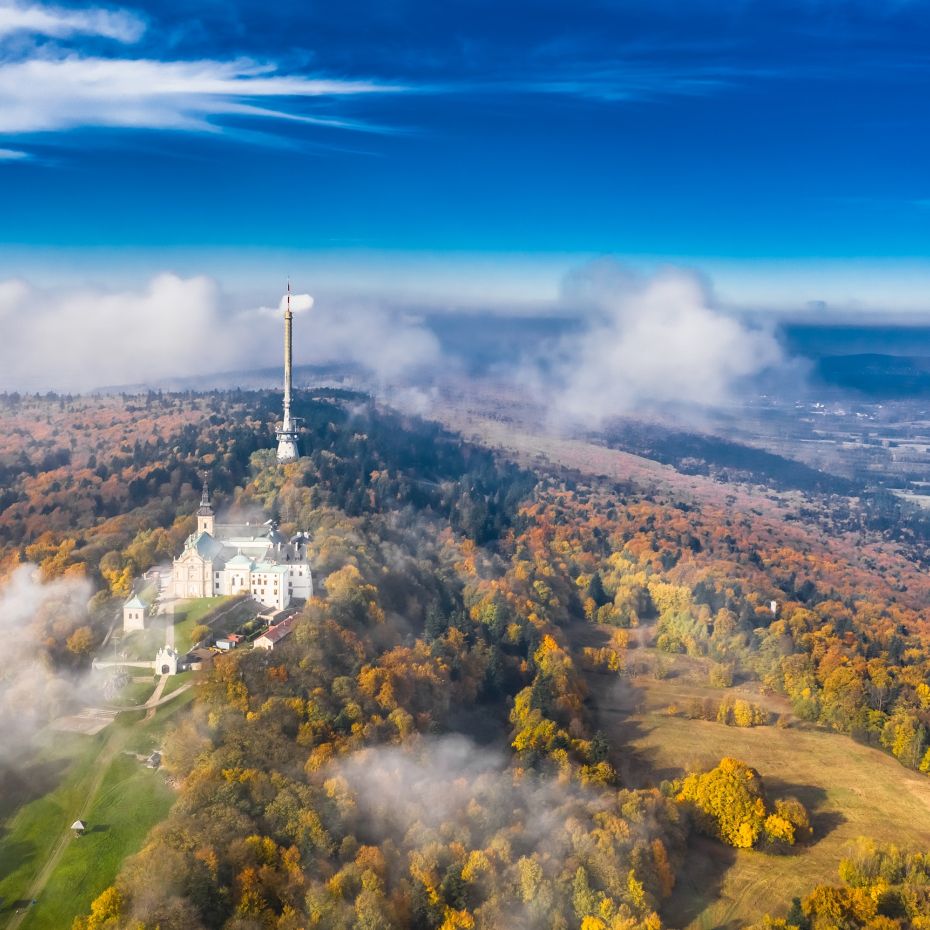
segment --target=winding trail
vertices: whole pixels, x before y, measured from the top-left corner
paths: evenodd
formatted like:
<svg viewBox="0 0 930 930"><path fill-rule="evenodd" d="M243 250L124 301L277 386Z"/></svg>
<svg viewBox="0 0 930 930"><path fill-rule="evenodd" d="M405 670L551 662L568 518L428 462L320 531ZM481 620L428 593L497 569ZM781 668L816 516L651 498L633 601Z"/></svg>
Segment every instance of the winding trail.
<svg viewBox="0 0 930 930"><path fill-rule="evenodd" d="M76 818L83 820L88 817L114 757L120 752L128 737L128 731L112 731L102 749L97 761L93 777L88 785L84 800ZM57 867L71 837L69 828L64 830L26 892L25 898L28 902L36 899L43 890L54 871ZM26 904L11 917L6 926L6 930L17 930L30 913L31 905Z"/></svg>
<svg viewBox="0 0 930 930"><path fill-rule="evenodd" d="M110 730L95 763L93 776L84 795L84 800L75 819L86 820L95 803L111 763L116 755L121 752L131 731L124 730ZM24 899L31 902L39 897L58 865L72 837L70 828L63 831L48 855L45 862L29 886ZM192 687L193 682L187 682L163 698L163 693L170 676L162 674L152 694L142 707L132 708L120 707L119 711L146 709L146 715L135 724L141 726L149 722L155 715L158 707L172 700ZM26 903L8 919L5 930L17 930L30 914L32 905ZM174 625L172 621L166 625L166 645L174 646ZM135 663L112 663L125 665Z"/></svg>
<svg viewBox="0 0 930 930"><path fill-rule="evenodd" d="M161 675L152 694L143 706L147 709L144 717L142 723L149 721L154 717L156 710L161 698L169 677L168 675Z"/></svg>

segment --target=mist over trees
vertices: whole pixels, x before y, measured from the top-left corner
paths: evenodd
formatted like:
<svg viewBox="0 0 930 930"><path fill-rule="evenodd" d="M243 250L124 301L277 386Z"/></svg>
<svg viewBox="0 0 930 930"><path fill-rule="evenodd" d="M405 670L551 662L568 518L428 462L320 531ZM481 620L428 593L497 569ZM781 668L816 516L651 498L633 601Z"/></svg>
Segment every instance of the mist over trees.
<svg viewBox="0 0 930 930"><path fill-rule="evenodd" d="M272 652L240 651L219 658L197 687L196 701L165 739L164 766L179 791L174 808L75 927L151 930L335 927L493 928L504 926L658 930L689 838L700 831L727 845L782 853L817 840L800 802L765 790L767 777L737 759L647 787L625 785L618 773L625 749L603 733L591 697L589 674L636 675L642 643L705 662L720 698L676 711L713 726L766 727L774 722L767 710L727 692L739 679L784 696L798 719L866 741L919 772L928 770L930 635L923 609L930 583L913 565L888 549L859 550L725 503L689 502L552 468L529 472L428 423L380 409L358 395L332 391L299 396L306 455L282 469L270 449L275 407L264 393L89 398L5 398L13 436L0 461L12 479L0 523L7 592L28 558L47 585L79 586L92 605L62 627L60 611L29 610L30 635L55 673L87 664L114 604L139 572L172 556L190 530L203 469L223 511L279 520L284 532L307 530L318 595L304 607L292 636ZM820 912L800 888L797 914L813 927ZM586 628L604 634L596 647L577 634Z"/></svg>

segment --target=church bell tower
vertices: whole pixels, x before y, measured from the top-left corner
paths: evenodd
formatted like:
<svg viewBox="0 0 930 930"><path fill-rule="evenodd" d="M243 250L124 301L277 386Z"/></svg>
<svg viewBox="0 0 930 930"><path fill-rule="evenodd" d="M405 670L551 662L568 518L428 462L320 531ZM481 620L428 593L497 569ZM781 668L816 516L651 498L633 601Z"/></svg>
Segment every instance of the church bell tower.
<svg viewBox="0 0 930 930"><path fill-rule="evenodd" d="M197 511L197 534L207 533L213 536L215 527L215 516L214 511L210 503L209 491L206 474L204 476L202 495L200 507Z"/></svg>

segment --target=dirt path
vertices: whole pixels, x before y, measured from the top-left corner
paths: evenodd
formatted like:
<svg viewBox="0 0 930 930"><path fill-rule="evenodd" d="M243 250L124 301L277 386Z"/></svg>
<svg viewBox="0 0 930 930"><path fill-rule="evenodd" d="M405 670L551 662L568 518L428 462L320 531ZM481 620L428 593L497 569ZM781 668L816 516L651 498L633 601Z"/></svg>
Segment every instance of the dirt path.
<svg viewBox="0 0 930 930"><path fill-rule="evenodd" d="M151 720L154 716L169 677L168 675L162 675L159 680L152 694L144 705L147 709L146 715L143 719L143 723Z"/></svg>
<svg viewBox="0 0 930 930"><path fill-rule="evenodd" d="M121 750L126 741L127 735L126 731L115 731L110 734L99 755L92 780L88 785L84 801L75 819L83 820L88 817L113 759ZM64 830L26 892L25 899L31 902L40 895L57 866L71 838L70 828ZM17 930L30 913L31 905L26 905L15 913L7 923L6 930Z"/></svg>
<svg viewBox="0 0 930 930"><path fill-rule="evenodd" d="M84 801L75 819L85 820L89 815L114 757L121 751L127 740L128 730L119 730L110 733L97 759L93 777L87 787ZM31 901L38 898L57 867L72 837L70 829L64 830L26 892L25 899ZM192 687L193 682L189 682L162 698L169 676L161 676L153 693L145 704L146 716L135 725L143 725L153 718L158 707L170 701ZM17 930L30 913L31 905L26 905L11 917L6 926L6 930Z"/></svg>

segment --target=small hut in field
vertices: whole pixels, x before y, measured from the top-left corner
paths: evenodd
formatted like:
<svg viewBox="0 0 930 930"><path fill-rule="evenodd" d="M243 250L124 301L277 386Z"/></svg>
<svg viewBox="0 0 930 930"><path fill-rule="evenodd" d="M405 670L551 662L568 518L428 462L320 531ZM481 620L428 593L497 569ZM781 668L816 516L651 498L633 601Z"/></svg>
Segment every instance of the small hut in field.
<svg viewBox="0 0 930 930"><path fill-rule="evenodd" d="M75 837L80 837L86 832L87 826L85 822L79 819L71 825L71 829Z"/></svg>

